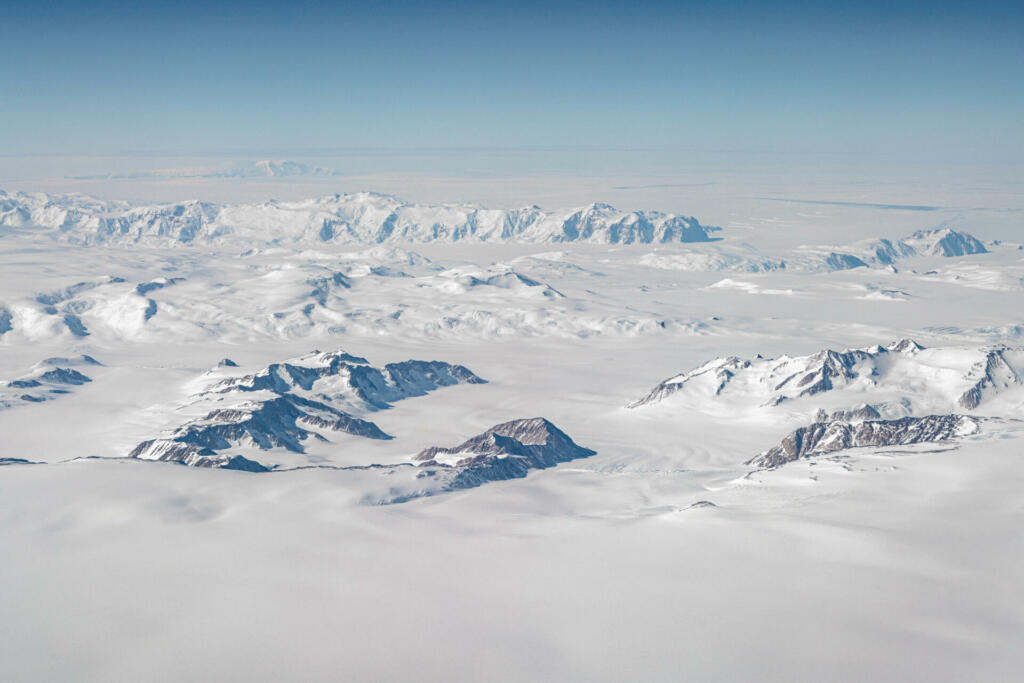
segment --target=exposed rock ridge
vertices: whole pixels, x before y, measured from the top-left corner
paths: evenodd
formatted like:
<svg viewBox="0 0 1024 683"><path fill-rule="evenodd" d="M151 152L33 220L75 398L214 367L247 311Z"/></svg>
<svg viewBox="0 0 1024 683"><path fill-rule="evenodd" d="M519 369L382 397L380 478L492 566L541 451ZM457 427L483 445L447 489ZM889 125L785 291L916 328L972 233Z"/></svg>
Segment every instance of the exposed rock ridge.
<svg viewBox="0 0 1024 683"><path fill-rule="evenodd" d="M201 417L189 420L164 437L143 441L130 452L129 457L177 462L192 466L232 468L258 471L265 466L245 458L229 457L220 451L241 447L265 450L281 448L294 453L304 453L306 439L327 440L319 431L336 432L374 439L392 438L371 421L352 415L351 408L378 410L388 408L391 402L459 383L484 383L466 367L437 361L406 361L375 368L364 358L339 351L325 353L317 352L281 363L273 363L257 373L223 379L193 397L192 405L210 405L211 409ZM220 369L237 366L221 363Z"/></svg>
<svg viewBox="0 0 1024 683"><path fill-rule="evenodd" d="M371 422L357 418L323 403L288 394L270 400L249 402L230 408L213 410L203 417L186 423L175 430L169 438L155 439L142 442L131 451L129 457L152 460L168 460L198 466L218 466L205 459L218 451L239 446L254 446L264 450L279 447L298 453L305 452L301 442L310 437L323 438L311 429L323 429L376 439L392 438Z"/></svg>
<svg viewBox="0 0 1024 683"><path fill-rule="evenodd" d="M950 414L919 417L905 417L893 420L866 420L853 423L842 421L815 422L792 432L777 446L748 461L747 464L765 468L773 468L798 459L860 447L882 447L942 441L975 433L980 429L980 419L962 415Z"/></svg>
<svg viewBox="0 0 1024 683"><path fill-rule="evenodd" d="M384 409L394 402L412 396L420 396L441 387L459 384L481 384L486 382L464 366L438 361L426 361L412 360L386 364L383 368L375 368L364 358L337 351L304 357L295 362L274 363L256 373L221 381L209 389L210 393L269 391L280 395L297 390L313 391L315 383L321 380L335 380L317 389L323 393L329 393L332 400L347 399L361 408Z"/></svg>
<svg viewBox="0 0 1024 683"><path fill-rule="evenodd" d="M511 421L497 425L457 446L449 448L434 447L423 450L415 458L421 467L444 468L449 478L447 488L452 489L470 488L491 481L525 477L530 470L547 468L565 462L594 455L596 451L579 446L567 435L544 418L531 418Z"/></svg>

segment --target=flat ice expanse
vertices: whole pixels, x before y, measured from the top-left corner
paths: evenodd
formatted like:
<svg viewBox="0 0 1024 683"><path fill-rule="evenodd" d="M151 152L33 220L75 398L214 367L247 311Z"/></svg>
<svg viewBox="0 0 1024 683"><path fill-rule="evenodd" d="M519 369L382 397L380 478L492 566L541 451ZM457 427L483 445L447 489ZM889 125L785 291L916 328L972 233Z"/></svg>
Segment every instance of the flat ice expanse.
<svg viewBox="0 0 1024 683"><path fill-rule="evenodd" d="M1024 385L1005 373L982 385L976 407L957 400L984 377L986 352L1000 348L1017 372L1024 333L1024 262L1018 214L953 225L983 241L988 252L949 257L926 253L850 269L829 266L830 253L865 253L858 240L903 237L941 222L918 210L763 202L783 225L774 232L768 215L697 218L722 228L717 242L630 245L493 243L350 245L117 244L82 247L19 228L0 235L0 459L30 460L0 467L0 679L105 681L246 680L807 680L1015 681L1024 669L1024 607L1018 577L1024 554ZM135 446L203 416L212 384L314 351L345 350L377 367L414 358L463 365L487 383L446 386L377 409L342 404L395 438L311 431L300 452L243 441L222 449L274 468L258 473L126 458ZM543 416L595 455L468 489L409 489L415 454L430 446L455 446L501 422ZM864 404L875 405L886 419L948 412L981 420L978 432L933 443L835 450L768 470L744 464L827 411ZM829 390L769 405L775 386L737 373L728 392L681 391L653 405L627 408L661 383L722 357L812 360L820 350L868 349L911 337L926 350L863 359ZM89 382L25 384L52 368L75 369ZM834 212L858 230L814 230Z"/></svg>

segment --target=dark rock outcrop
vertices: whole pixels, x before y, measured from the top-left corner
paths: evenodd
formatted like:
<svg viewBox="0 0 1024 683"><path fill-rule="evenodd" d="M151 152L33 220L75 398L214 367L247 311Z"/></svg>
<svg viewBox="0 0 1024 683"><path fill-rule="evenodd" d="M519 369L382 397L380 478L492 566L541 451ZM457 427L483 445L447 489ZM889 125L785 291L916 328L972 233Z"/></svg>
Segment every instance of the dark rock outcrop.
<svg viewBox="0 0 1024 683"><path fill-rule="evenodd" d="M266 450L278 447L297 453L304 452L302 441L315 434L312 428L341 432L374 439L392 439L373 423L353 416L323 403L293 395L284 395L270 400L244 403L232 408L214 410L203 417L189 422L176 429L170 437L143 441L130 452L128 457L189 463L191 457L215 455L217 451L239 446L253 446Z"/></svg>
<svg viewBox="0 0 1024 683"><path fill-rule="evenodd" d="M977 432L980 427L979 420L968 416L951 414L920 417L905 417L893 420L867 420L855 423L840 421L816 422L793 431L777 446L748 461L749 464L764 468L774 468L798 459L860 447L882 447L942 441Z"/></svg>
<svg viewBox="0 0 1024 683"><path fill-rule="evenodd" d="M320 431L337 432L372 439L392 438L371 421L357 417L347 409L377 410L389 408L390 402L425 394L440 387L463 383L484 383L466 367L435 361L407 361L376 368L363 358L340 351L325 353L317 352L286 362L272 364L257 373L222 380L193 398L199 402L207 402L213 409L202 417L188 421L166 436L141 442L128 455L134 458L180 462L191 466L240 468L244 464L229 459L221 452L238 447L253 447L265 450L281 448L294 453L304 453L306 439L328 440ZM225 358L220 367L236 367L232 361Z"/></svg>
<svg viewBox="0 0 1024 683"><path fill-rule="evenodd" d="M487 482L525 477L530 470L549 468L561 463L594 455L596 451L579 446L567 435L543 417L515 420L497 425L457 446L449 448L434 447L423 450L414 458L422 467L443 468L450 470L449 489L459 489L475 487Z"/></svg>
<svg viewBox="0 0 1024 683"><path fill-rule="evenodd" d="M334 398L346 398L369 409L384 409L394 402L408 397L424 395L441 387L459 384L481 384L486 382L463 366L437 361L424 361L412 360L388 364L379 369L371 365L366 359L339 351L321 354L311 363L274 363L257 373L222 381L209 390L214 393L266 391L282 394L298 389L309 391L319 379L334 378L330 388Z"/></svg>
<svg viewBox="0 0 1024 683"><path fill-rule="evenodd" d="M38 464L38 463L21 458L11 457L0 457L0 466L14 465L27 464Z"/></svg>

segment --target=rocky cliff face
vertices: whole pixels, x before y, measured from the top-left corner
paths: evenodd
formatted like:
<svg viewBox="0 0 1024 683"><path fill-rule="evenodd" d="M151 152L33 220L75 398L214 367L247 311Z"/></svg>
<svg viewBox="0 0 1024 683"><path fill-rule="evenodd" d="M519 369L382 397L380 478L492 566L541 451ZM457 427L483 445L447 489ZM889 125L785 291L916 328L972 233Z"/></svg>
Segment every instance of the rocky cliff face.
<svg viewBox="0 0 1024 683"><path fill-rule="evenodd" d="M866 420L854 423L839 421L816 422L793 431L777 446L748 461L749 464L764 468L773 468L798 459L860 447L884 447L942 441L975 433L980 429L980 420L968 416L951 414L920 417L906 417L894 420Z"/></svg>
<svg viewBox="0 0 1024 683"><path fill-rule="evenodd" d="M492 481L525 477L530 470L547 468L565 462L594 455L595 451L579 446L567 435L543 417L515 420L497 425L457 446L449 448L434 447L423 450L414 458L423 468L441 468L448 479L447 489L471 488Z"/></svg>

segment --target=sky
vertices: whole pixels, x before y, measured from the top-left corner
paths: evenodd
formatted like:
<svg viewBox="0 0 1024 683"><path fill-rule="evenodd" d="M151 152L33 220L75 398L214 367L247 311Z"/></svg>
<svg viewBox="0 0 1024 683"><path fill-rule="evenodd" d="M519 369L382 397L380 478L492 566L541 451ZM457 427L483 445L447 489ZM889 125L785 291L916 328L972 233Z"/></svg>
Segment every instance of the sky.
<svg viewBox="0 0 1024 683"><path fill-rule="evenodd" d="M209 2L199 3L44 2L16 4L3 0L0 46L0 155L235 154L271 156L351 149L581 148L819 153L879 153L957 158L979 162L1021 159L1024 152L1024 11L1017 3L642 2L450 3Z"/></svg>

